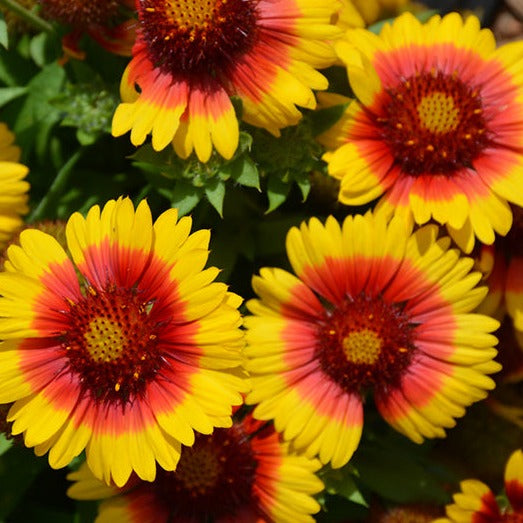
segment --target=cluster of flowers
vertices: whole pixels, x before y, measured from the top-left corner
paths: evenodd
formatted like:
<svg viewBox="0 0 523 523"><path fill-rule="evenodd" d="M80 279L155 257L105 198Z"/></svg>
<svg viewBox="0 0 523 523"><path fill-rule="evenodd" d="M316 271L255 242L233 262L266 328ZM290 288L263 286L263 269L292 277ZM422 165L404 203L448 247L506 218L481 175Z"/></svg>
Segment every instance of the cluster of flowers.
<svg viewBox="0 0 523 523"><path fill-rule="evenodd" d="M492 35L472 16L464 20L456 13L422 22L404 13L377 35L365 29L349 4L341 11L337 0L137 0L136 40L121 85L122 101L113 118L114 137L130 131L132 144L139 145L151 134L155 151L171 146L182 159L194 154L205 163L214 149L227 160L238 148L239 123L230 97L241 99L243 121L276 134L302 117L297 107L316 108L315 91L329 87L318 69L340 62L347 68L353 99L329 92L318 97L323 107L348 104L340 120L320 136L330 176L340 180L339 202L359 206L379 199L373 211L323 223L315 217L288 231L286 247L293 273L279 268L262 268L251 284L258 298L247 301L248 314L239 314L242 299L217 280L219 268L206 268L210 231L191 232L191 219L170 208L154 221L148 204L123 198L92 207L85 218L77 212L67 220L64 244L38 229L26 229L6 251L0 287L0 404L11 404L7 417L14 435L23 435L25 445L48 457L51 468L65 467L85 450L86 463L69 477L75 482L68 493L78 499L105 499L98 521L199 521L208 516L217 521L310 521L320 507L314 496L324 487L316 472L325 464L337 469L348 463L358 446L363 428L364 404L370 394L385 421L414 442L445 435L469 405L486 397L495 384L490 375L502 369L496 358L497 311L505 306L521 338L523 330L523 253L496 242L495 261L471 257L476 241L492 247L496 234L506 237L523 203L523 42L497 48ZM489 489L477 481L464 482L447 516L454 521L498 521L503 517L523 517L523 456L517 451L507 465L506 489L510 504L502 516ZM27 210L27 182L10 131L1 127L0 239L6 244ZM490 277L497 297L484 304ZM516 220L511 235L521 235L522 222Z"/></svg>

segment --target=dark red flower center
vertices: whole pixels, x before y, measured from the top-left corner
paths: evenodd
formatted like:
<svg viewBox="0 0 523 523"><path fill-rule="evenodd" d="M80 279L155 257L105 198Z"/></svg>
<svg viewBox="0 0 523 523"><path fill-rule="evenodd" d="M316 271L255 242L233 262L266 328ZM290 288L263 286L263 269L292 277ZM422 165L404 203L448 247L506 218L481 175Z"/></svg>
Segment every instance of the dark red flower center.
<svg viewBox="0 0 523 523"><path fill-rule="evenodd" d="M241 55L247 52L255 42L257 37L257 0L138 0L138 11L143 37L147 45L149 57L154 66L158 67L167 74L226 74L227 68Z"/></svg>
<svg viewBox="0 0 523 523"><path fill-rule="evenodd" d="M327 311L319 326L316 355L324 372L348 392L359 392L368 386L389 387L397 386L399 380L410 362L415 351L413 328L408 317L397 304L388 304L380 298L361 295L352 300L349 296L341 306Z"/></svg>
<svg viewBox="0 0 523 523"><path fill-rule="evenodd" d="M383 97L381 115L373 117L396 162L404 172L413 175L426 174L453 174L457 169L472 167L473 161L484 148L488 146L490 140L484 117L480 93L467 86L456 75L448 75L433 71L415 75L401 82L394 88L387 91Z"/></svg>
<svg viewBox="0 0 523 523"><path fill-rule="evenodd" d="M213 521L225 517L234 517L240 507L251 503L251 493L257 465L251 446L250 440L240 426L235 425L229 429L216 429L211 436L197 435L194 446L183 449L176 471L168 472L158 469L158 475L153 485L145 487L152 490L158 502L170 516L168 521L177 521L180 516L186 521Z"/></svg>
<svg viewBox="0 0 523 523"><path fill-rule="evenodd" d="M118 0L40 0L43 15L49 19L58 21L62 23L67 24L79 29L85 29L94 25L109 25L118 12Z"/></svg>
<svg viewBox="0 0 523 523"><path fill-rule="evenodd" d="M159 331L161 327L154 319L154 304L144 301L135 289L118 289L112 286L100 292L89 286L84 298L78 302L70 304L70 310L66 313L69 329L60 336L69 361L70 369L79 376L82 386L95 400L105 402L119 402L124 406L130 400L143 392L147 383L154 377L162 365L162 359L157 347Z"/></svg>

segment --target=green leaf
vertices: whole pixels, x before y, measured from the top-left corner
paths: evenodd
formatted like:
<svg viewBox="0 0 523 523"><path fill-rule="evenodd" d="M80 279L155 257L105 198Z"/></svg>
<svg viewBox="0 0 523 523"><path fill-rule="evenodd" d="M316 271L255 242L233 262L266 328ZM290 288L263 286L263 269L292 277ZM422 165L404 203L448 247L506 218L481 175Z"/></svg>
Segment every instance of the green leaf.
<svg viewBox="0 0 523 523"><path fill-rule="evenodd" d="M448 494L438 480L436 472L428 459L421 453L419 448L414 449L414 444L402 442L398 444L389 436L380 443L360 447L351 462L359 474L358 482L375 492L381 497L397 503L417 503L421 502L442 504L448 502Z"/></svg>
<svg viewBox="0 0 523 523"><path fill-rule="evenodd" d="M11 101L27 93L27 87L5 87L0 89L0 107L2 107Z"/></svg>
<svg viewBox="0 0 523 523"><path fill-rule="evenodd" d="M3 13L0 12L0 45L1 45L6 49L8 49L8 31L7 24L4 17Z"/></svg>
<svg viewBox="0 0 523 523"><path fill-rule="evenodd" d="M4 433L0 433L0 456L2 455L10 449L13 443L13 439L7 439Z"/></svg>
<svg viewBox="0 0 523 523"><path fill-rule="evenodd" d="M55 62L43 68L27 85L28 92L26 97L10 105L9 109L15 113L15 121L13 129L17 137L17 142L26 156L34 148L38 158L43 160L48 154L48 144L51 131L54 126L60 119L61 112L50 104L50 100L59 94L63 87L65 76L65 70Z"/></svg>
<svg viewBox="0 0 523 523"><path fill-rule="evenodd" d="M271 212L280 206L285 200L290 190L290 184L285 182L277 175L274 175L269 177L267 188L267 194L269 202L269 206L266 212L266 214Z"/></svg>
<svg viewBox="0 0 523 523"><path fill-rule="evenodd" d="M181 180L176 182L173 191L164 190L166 191L159 190L160 194L170 199L172 206L178 209L179 216L182 216L190 212L199 202L202 197L202 190L193 186L192 184Z"/></svg>
<svg viewBox="0 0 523 523"><path fill-rule="evenodd" d="M260 192L260 182L259 173L255 163L249 156L242 156L230 164L231 166L230 175L236 182L244 186L256 188Z"/></svg>
<svg viewBox="0 0 523 523"><path fill-rule="evenodd" d="M369 505L357 485L351 472L353 467L349 465L339 469L326 469L326 471L322 478L325 484L326 491L330 494L336 494L341 496L354 503L368 507Z"/></svg>
<svg viewBox="0 0 523 523"><path fill-rule="evenodd" d="M311 122L311 131L313 136L317 136L332 127L341 117L349 104L347 103L317 110L311 113L309 117Z"/></svg>
<svg viewBox="0 0 523 523"><path fill-rule="evenodd" d="M57 49L57 40L47 33L40 33L32 38L29 44L29 52L32 59L39 67L43 67L47 64L51 62L59 56Z"/></svg>
<svg viewBox="0 0 523 523"><path fill-rule="evenodd" d="M20 445L14 445L0 457L0 520L5 520L16 506L42 469L47 466L47 460L42 458L36 458L31 450L25 448Z"/></svg>
<svg viewBox="0 0 523 523"><path fill-rule="evenodd" d="M310 178L306 173L306 175L300 178L295 180L302 194L303 200L303 202L305 202L310 192L311 186L311 182Z"/></svg>
<svg viewBox="0 0 523 523"><path fill-rule="evenodd" d="M219 180L212 180L205 188L205 193L211 205L215 208L219 215L223 218L223 202L225 195L225 185L223 181Z"/></svg>

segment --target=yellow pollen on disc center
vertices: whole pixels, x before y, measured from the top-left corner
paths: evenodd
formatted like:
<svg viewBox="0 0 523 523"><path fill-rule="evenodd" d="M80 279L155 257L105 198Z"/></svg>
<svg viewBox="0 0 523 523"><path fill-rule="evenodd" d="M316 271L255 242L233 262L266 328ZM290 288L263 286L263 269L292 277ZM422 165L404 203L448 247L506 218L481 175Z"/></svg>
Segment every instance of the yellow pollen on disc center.
<svg viewBox="0 0 523 523"><path fill-rule="evenodd" d="M99 363L109 362L117 359L121 356L124 349L124 344L125 336L119 324L111 319L103 317L97 317L90 321L89 326L84 335L84 338L87 350L93 360Z"/></svg>
<svg viewBox="0 0 523 523"><path fill-rule="evenodd" d="M206 28L209 23L213 21L217 2L209 0L168 0L166 3L166 11L172 20L180 27L189 30L196 28Z"/></svg>
<svg viewBox="0 0 523 523"><path fill-rule="evenodd" d="M221 467L216 453L211 449L204 447L195 449L189 448L185 449L176 470L177 477L181 479L188 490L196 490L202 494L208 489L214 486L221 472Z"/></svg>
<svg viewBox="0 0 523 523"><path fill-rule="evenodd" d="M441 92L436 92L424 97L417 106L417 112L422 126L434 133L443 134L455 130L460 122L460 110L455 106L453 97Z"/></svg>
<svg viewBox="0 0 523 523"><path fill-rule="evenodd" d="M359 331L352 332L342 340L343 350L348 361L357 364L374 364L378 360L383 343L381 338L373 330L367 329L363 329Z"/></svg>

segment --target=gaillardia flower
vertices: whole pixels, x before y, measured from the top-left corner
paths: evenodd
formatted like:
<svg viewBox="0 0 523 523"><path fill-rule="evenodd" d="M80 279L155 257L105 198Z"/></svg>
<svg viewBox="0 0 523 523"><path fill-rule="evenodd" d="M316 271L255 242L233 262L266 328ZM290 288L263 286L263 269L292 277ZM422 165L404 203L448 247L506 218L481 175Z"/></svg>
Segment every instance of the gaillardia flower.
<svg viewBox="0 0 523 523"><path fill-rule="evenodd" d="M155 150L163 150L171 141L177 154L186 159L194 149L199 160L206 163L214 147L226 159L231 158L237 148L239 136L238 122L229 96L238 96L243 103L242 116L246 122L266 129L278 137L280 128L298 123L302 113L295 107L315 108L315 99L311 89L326 89L328 80L314 69L327 66L335 60L334 50L327 40L339 36L340 30L332 23L341 5L336 0L219 0L212 2L205 0L188 0L180 3L173 0L136 0L140 27L132 59L123 76L121 84L122 104L117 108L113 121L113 135L119 136L131 130L131 140L134 145L142 144L148 134L152 133L152 145Z"/></svg>
<svg viewBox="0 0 523 523"><path fill-rule="evenodd" d="M208 254L209 231L190 233L191 221L187 216L177 221L176 209L165 211L153 225L148 204L143 200L135 210L129 198L109 201L102 210L94 205L84 219L78 212L71 216L65 229L69 256L52 236L31 228L20 233L20 244L8 247L4 273L0 273L0 381L0 403L14 402L6 419L13 422L12 434L24 434L25 444L41 456L49 450L49 464L54 468L63 467L85 449L88 464L96 476L121 487L133 472L148 482L155 478L156 462L166 470L175 470L182 445L194 444L194 430L208 435L215 427L231 426L231 406L242 402L243 380L238 369L244 339L240 330L239 297L228 292L224 283L213 282L219 271L213 267L203 270Z"/></svg>
<svg viewBox="0 0 523 523"><path fill-rule="evenodd" d="M454 503L446 507L447 518L438 519L437 523L447 523L451 522L462 523L518 523L523 521L523 454L522 450L517 450L510 457L506 465L504 480L505 492L509 505L503 507L499 505L494 494L489 487L479 480L467 480L460 482L461 492L453 496Z"/></svg>
<svg viewBox="0 0 523 523"><path fill-rule="evenodd" d="M271 424L261 424L249 416L241 422L236 422L230 429L218 429L210 436L198 435L192 448L184 448L177 469L173 472L159 471L155 482L131 481L122 489L109 488L93 477L85 465L68 477L77 482L69 488L68 495L76 499L108 499L101 504L96 523L113 522L166 523L171 522L198 523L209 521L225 523L246 522L314 522L310 514L320 511L320 505L311 497L323 489L323 482L314 474L320 467L320 461L289 453L289 444L281 441Z"/></svg>
<svg viewBox="0 0 523 523"><path fill-rule="evenodd" d="M21 228L23 224L22 216L28 212L28 197L29 183L24 179L28 172L28 168L22 164L18 163L20 158L20 149L14 145L14 136L4 123L0 123L0 249L4 249L7 244L17 230Z"/></svg>
<svg viewBox="0 0 523 523"><path fill-rule="evenodd" d="M500 367L494 360L496 338L488 333L498 328L498 322L490 317L469 313L486 295L486 287L475 287L482 274L471 271L473 259L460 257L459 249L451 249L449 237L438 238L438 227L429 224L410 235L403 221L397 218L387 224L384 218L369 214L346 217L342 226L330 216L324 226L315 218L288 232L287 252L296 276L277 268L263 268L253 280L253 288L260 298L247 302L253 316L245 318L247 331L246 368L251 374L252 391L247 395L247 402L256 405L254 416L260 419L274 419L276 429L297 448L337 468L348 461L359 443L363 422L363 404L368 392L373 391L377 409L393 427L419 444L424 438L445 437L445 429L455 425L455 418L463 415L465 406L485 397L495 383L486 374L498 371Z"/></svg>
<svg viewBox="0 0 523 523"><path fill-rule="evenodd" d="M523 207L523 157L520 140L523 123L523 41L497 48L490 30L480 30L478 19L472 16L463 21L457 13L432 17L425 26L407 12L384 27L379 36L364 30L347 30L345 39L336 44L337 53L346 64L352 89L357 99L350 104L341 120L319 139L331 150L324 155L330 175L341 180L339 200L347 205L362 205L380 197L377 207L387 215L398 214L421 225L432 219L446 225L451 236L467 253L473 249L475 235L482 243L493 244L495 232L505 235L511 227L512 215L508 201Z"/></svg>
<svg viewBox="0 0 523 523"><path fill-rule="evenodd" d="M42 15L47 18L70 26L71 31L62 38L62 45L67 54L77 59L85 59L85 54L79 47L80 38L86 33L108 51L118 55L129 56L136 36L135 31L136 21L128 16L134 8L134 0L38 0L42 7Z"/></svg>

